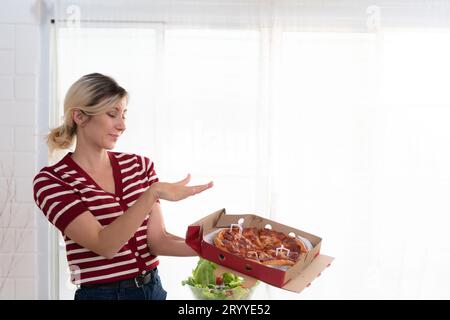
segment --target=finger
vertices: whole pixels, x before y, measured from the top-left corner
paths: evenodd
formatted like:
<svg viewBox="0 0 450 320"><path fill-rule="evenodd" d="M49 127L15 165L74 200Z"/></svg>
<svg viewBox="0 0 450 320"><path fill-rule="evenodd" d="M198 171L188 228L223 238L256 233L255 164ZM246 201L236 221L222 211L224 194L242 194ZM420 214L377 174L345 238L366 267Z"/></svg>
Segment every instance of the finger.
<svg viewBox="0 0 450 320"><path fill-rule="evenodd" d="M190 172L184 179L177 182L174 184L187 185L185 184L189 183L191 177Z"/></svg>
<svg viewBox="0 0 450 320"><path fill-rule="evenodd" d="M190 187L191 189L192 195L194 195L202 192L212 187L213 186L213 182L212 181L207 184L194 186Z"/></svg>

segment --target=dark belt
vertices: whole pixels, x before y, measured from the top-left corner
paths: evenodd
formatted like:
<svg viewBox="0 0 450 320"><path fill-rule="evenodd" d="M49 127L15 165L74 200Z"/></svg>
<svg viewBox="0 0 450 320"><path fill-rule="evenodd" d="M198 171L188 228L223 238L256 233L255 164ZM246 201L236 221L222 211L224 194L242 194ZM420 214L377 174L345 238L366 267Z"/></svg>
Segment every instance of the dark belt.
<svg viewBox="0 0 450 320"><path fill-rule="evenodd" d="M153 279L157 272L157 268L155 268L142 275L137 276L137 277L108 283L94 284L85 284L80 286L80 288L86 288L107 289L130 288L139 288L149 283Z"/></svg>

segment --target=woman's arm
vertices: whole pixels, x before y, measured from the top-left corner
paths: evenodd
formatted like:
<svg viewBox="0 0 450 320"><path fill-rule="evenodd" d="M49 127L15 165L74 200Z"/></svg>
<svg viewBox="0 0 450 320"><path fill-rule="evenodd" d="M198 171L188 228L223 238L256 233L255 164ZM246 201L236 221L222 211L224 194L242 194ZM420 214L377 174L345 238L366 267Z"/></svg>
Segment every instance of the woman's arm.
<svg viewBox="0 0 450 320"><path fill-rule="evenodd" d="M171 201L176 201L184 199L212 187L212 183L198 186L185 186L189 182L190 176L179 182L175 183L158 182L153 184L123 215L119 217L107 226L103 227L95 218L90 211L86 211L73 220L66 228L64 232L68 237L80 245L108 259L112 259L132 236L140 226L156 202L159 198Z"/></svg>
<svg viewBox="0 0 450 320"><path fill-rule="evenodd" d="M107 226L103 227L93 215L90 211L86 211L72 221L66 228L64 232L68 237L83 247L88 249L108 259L112 259L133 235L142 223L146 216L149 208L154 204L157 198L152 192L145 192L134 205L129 208L123 215L119 217Z"/></svg>
<svg viewBox="0 0 450 320"><path fill-rule="evenodd" d="M197 256L197 253L185 243L185 239L169 233L166 230L162 214L160 205L156 202L153 206L147 225L147 239L150 252L155 255L164 256Z"/></svg>

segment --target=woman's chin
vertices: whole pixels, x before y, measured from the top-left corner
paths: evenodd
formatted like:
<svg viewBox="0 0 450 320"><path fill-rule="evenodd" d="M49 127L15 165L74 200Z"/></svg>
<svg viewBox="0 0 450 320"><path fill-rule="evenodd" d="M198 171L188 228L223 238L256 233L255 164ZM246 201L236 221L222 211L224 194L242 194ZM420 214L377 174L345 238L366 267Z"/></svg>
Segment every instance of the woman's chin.
<svg viewBox="0 0 450 320"><path fill-rule="evenodd" d="M115 149L114 148L116 144L117 143L109 143L104 145L104 149L109 150Z"/></svg>

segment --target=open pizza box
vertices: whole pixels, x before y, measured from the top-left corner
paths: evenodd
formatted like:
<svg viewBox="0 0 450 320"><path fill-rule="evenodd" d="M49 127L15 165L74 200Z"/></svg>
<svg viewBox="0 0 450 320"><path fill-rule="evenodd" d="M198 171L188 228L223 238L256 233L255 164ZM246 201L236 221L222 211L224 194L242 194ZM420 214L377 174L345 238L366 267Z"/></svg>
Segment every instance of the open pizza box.
<svg viewBox="0 0 450 320"><path fill-rule="evenodd" d="M311 283L314 279L320 275L322 271L330 265L334 258L320 254L322 239L314 235L302 231L253 214L249 214L231 215L227 214L225 209L221 209L203 218L189 226L186 235L186 243L196 251L201 257L218 264L226 268L230 268L236 273L241 276L249 283L257 279L274 286L287 290L295 292L300 292ZM217 248L211 240L211 235L216 231L224 228L228 228L233 224L238 224L238 220L243 228L249 227L268 228L288 234L292 234L308 239L312 247L309 252L304 255L291 267L279 268L264 265L252 260L246 259L236 255L226 252Z"/></svg>

